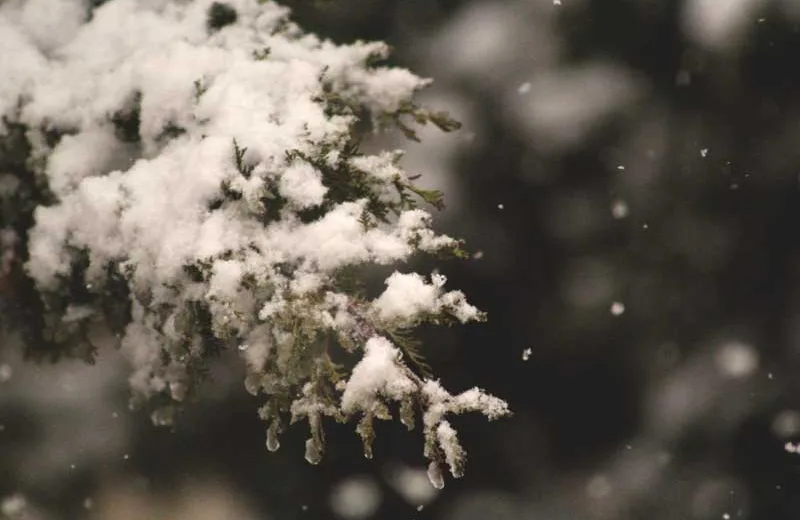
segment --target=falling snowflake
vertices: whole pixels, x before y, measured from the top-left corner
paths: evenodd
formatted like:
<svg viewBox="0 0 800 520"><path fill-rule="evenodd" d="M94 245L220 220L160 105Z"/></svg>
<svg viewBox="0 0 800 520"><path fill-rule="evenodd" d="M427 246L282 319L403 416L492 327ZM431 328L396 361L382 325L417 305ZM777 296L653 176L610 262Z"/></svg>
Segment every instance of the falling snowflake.
<svg viewBox="0 0 800 520"><path fill-rule="evenodd" d="M0 365L0 383L4 383L10 380L13 374L13 370L11 366L7 364L2 364L4 365Z"/></svg>
<svg viewBox="0 0 800 520"><path fill-rule="evenodd" d="M622 219L628 216L629 212L629 208L626 202L622 200L618 199L612 203L611 213L612 211L612 216L616 219Z"/></svg>

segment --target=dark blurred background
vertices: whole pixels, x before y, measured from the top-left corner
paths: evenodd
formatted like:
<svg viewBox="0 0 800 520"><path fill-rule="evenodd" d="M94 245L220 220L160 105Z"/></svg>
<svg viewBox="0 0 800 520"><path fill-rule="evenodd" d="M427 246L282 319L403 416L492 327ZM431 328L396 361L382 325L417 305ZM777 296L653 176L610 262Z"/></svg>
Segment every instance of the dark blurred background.
<svg viewBox="0 0 800 520"><path fill-rule="evenodd" d="M422 331L429 361L446 386L457 391L476 385L508 400L517 415L495 424L470 416L455 421L470 457L466 476L436 492L425 478L421 436L394 423L379 427L373 462L364 459L352 426L330 426L327 456L317 468L303 462L304 428L291 429L277 454L264 449L265 428L254 413L260 401L245 394L235 359L222 359L204 397L182 414L173 430L153 428L146 414L127 411L124 365L109 351L92 368L77 362L38 366L25 365L6 348L0 363L0 514L10 518L207 519L545 519L800 519L800 456L784 449L787 442L800 441L800 81L800 3L795 0L287 0L301 26L339 42L384 39L396 49L392 62L436 80L420 101L448 111L465 125L453 135L424 130L421 144L405 142L400 135L380 136L370 146L407 148L405 166L447 193L448 209L437 216L438 228L466 239L473 256L468 262L420 263L418 269L439 269L491 317L486 324Z"/></svg>

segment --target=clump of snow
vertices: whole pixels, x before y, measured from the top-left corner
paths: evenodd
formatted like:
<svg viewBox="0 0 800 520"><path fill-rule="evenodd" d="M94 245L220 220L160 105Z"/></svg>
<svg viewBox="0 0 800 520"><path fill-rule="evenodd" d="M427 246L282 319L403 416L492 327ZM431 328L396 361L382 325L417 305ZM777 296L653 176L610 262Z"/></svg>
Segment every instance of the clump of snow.
<svg viewBox="0 0 800 520"><path fill-rule="evenodd" d="M214 263L213 268L213 273L209 285L209 295L220 295L230 297L236 296L241 279L244 273L244 267L241 262L230 260L219 260Z"/></svg>
<svg viewBox="0 0 800 520"><path fill-rule="evenodd" d="M8 15L14 7L19 10L19 5L5 3L0 5L0 47L4 51L0 56L0 64L3 70L3 75L0 81L0 114L4 115L13 113L17 109L20 92L30 91L35 81L46 72L48 62L41 50L36 47L26 33L24 28L17 25ZM0 132L6 132L6 121L0 117Z"/></svg>
<svg viewBox="0 0 800 520"><path fill-rule="evenodd" d="M402 153L398 150L393 151L384 151L377 155L354 157L350 161L351 166L365 172L369 172L377 178L383 180L393 180L395 179L402 180L407 178L405 172L397 166L397 161Z"/></svg>
<svg viewBox="0 0 800 520"><path fill-rule="evenodd" d="M428 284L418 273L403 274L395 271L386 281L387 288L373 304L382 320L397 319L405 320L424 312L434 312L440 304L438 300L444 280L441 275L432 277L432 283Z"/></svg>
<svg viewBox="0 0 800 520"><path fill-rule="evenodd" d="M80 181L86 177L108 173L108 168L116 156L124 152L124 145L114 135L113 129L109 125L102 127L94 128L76 135L65 135L50 155L48 163L48 175L51 189L58 195L66 195L75 189Z"/></svg>
<svg viewBox="0 0 800 520"><path fill-rule="evenodd" d="M11 0L0 8L1 13L23 28L26 34L39 49L46 53L51 53L62 47L73 39L83 24L86 14L85 3L81 0Z"/></svg>
<svg viewBox="0 0 800 520"><path fill-rule="evenodd" d="M320 173L312 166L303 162L299 162L292 165L283 172L280 181L280 192L292 202L301 208L306 208L312 206L321 204L327 189L322 183Z"/></svg>
<svg viewBox="0 0 800 520"><path fill-rule="evenodd" d="M342 395L342 408L345 413L352 413L356 411L373 411L378 398L382 395L388 398L399 401L415 392L416 388L413 382L398 363L400 356L400 351L385 338L379 337L373 337L365 344L363 357L355 367Z"/></svg>
<svg viewBox="0 0 800 520"><path fill-rule="evenodd" d="M462 322L477 319L481 313L473 306L467 303L463 294L459 291L442 292L442 288L447 279L441 274L432 274L430 283L426 283L422 276L416 273L403 274L395 271L386 281L387 288L373 303L373 307L381 320L407 322L426 313L439 313L444 309Z"/></svg>

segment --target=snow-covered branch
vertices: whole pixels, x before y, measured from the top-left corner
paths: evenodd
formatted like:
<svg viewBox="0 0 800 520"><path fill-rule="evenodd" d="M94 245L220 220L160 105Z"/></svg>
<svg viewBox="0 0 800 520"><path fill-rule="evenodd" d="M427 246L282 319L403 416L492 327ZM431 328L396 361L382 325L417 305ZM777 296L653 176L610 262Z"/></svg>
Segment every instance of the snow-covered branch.
<svg viewBox="0 0 800 520"><path fill-rule="evenodd" d="M91 347L85 325L104 318L119 333L121 350L134 367L130 380L134 403L155 402L154 422L170 423L176 404L195 391L210 357L225 349L239 349L248 369L246 388L267 398L260 414L268 424L267 447L277 449L285 418L307 420L312 430L305 458L316 463L324 453L323 416L341 420L356 416L369 455L373 418L389 418L389 403L398 402L404 423L413 425L414 409L421 409L432 476L446 463L455 477L462 473L464 453L445 414L478 411L492 419L509 414L505 403L476 389L454 396L403 361L405 330L423 322L481 320L484 316L458 291L444 291L444 276L394 272L386 281L386 291L372 299L356 289L349 279L364 264L394 265L418 252L463 255L459 241L436 233L419 202L441 205L441 193L422 189L399 167L400 151L362 155L355 123L366 119L376 130L394 123L413 139L411 124L431 122L448 131L457 126L444 115L414 106L412 96L430 82L405 70L374 65L388 54L386 44L361 42L340 46L303 32L289 20L287 10L267 0L208 1L111 0L90 11L81 0L11 0L0 6L0 117L0 139L7 148L12 138L23 141L24 159L2 175L2 207L29 207L33 218L9 222L3 253L3 278L12 277L11 261L20 265L16 275L35 287L42 328L31 347L54 355ZM336 349L361 357L350 374L332 360Z"/></svg>

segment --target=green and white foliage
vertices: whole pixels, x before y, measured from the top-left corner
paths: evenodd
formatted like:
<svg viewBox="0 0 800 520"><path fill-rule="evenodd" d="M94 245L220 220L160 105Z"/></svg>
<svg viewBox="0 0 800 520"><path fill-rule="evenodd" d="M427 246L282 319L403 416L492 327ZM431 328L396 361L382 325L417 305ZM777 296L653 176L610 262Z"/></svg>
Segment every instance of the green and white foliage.
<svg viewBox="0 0 800 520"><path fill-rule="evenodd" d="M445 277L395 271L380 294L369 297L357 282L365 265L397 265L417 253L464 256L459 241L431 230L431 216L419 205L441 206L441 192L420 189L400 166L401 151L364 155L358 141L365 124L374 131L393 125L414 139L413 125L432 123L447 131L458 127L449 117L414 106L412 97L429 82L401 69L378 65L388 54L384 43L337 45L301 31L278 4L253 0L206 1L110 0L95 8L80 0L10 0L0 5L0 96L3 211L29 207L30 219L6 220L6 256L15 256L35 295L41 331L29 338L29 349L41 355L92 355L90 324L102 322L118 334L121 351L134 368L130 379L133 405L151 404L155 423L169 424L179 403L195 392L211 357L224 350L239 351L247 368L246 389L265 398L260 414L267 424L267 448L275 450L287 422L308 421L307 461L317 463L324 452L323 418L355 422L370 457L374 419L390 419L393 408L410 429L420 415L432 480L440 486L445 464L454 476L462 475L465 455L446 416L475 410L493 419L509 414L506 403L477 389L451 396L428 372L407 332L419 323L472 322L485 317L458 291L445 289ZM22 160L10 161L12 147L24 150Z"/></svg>

